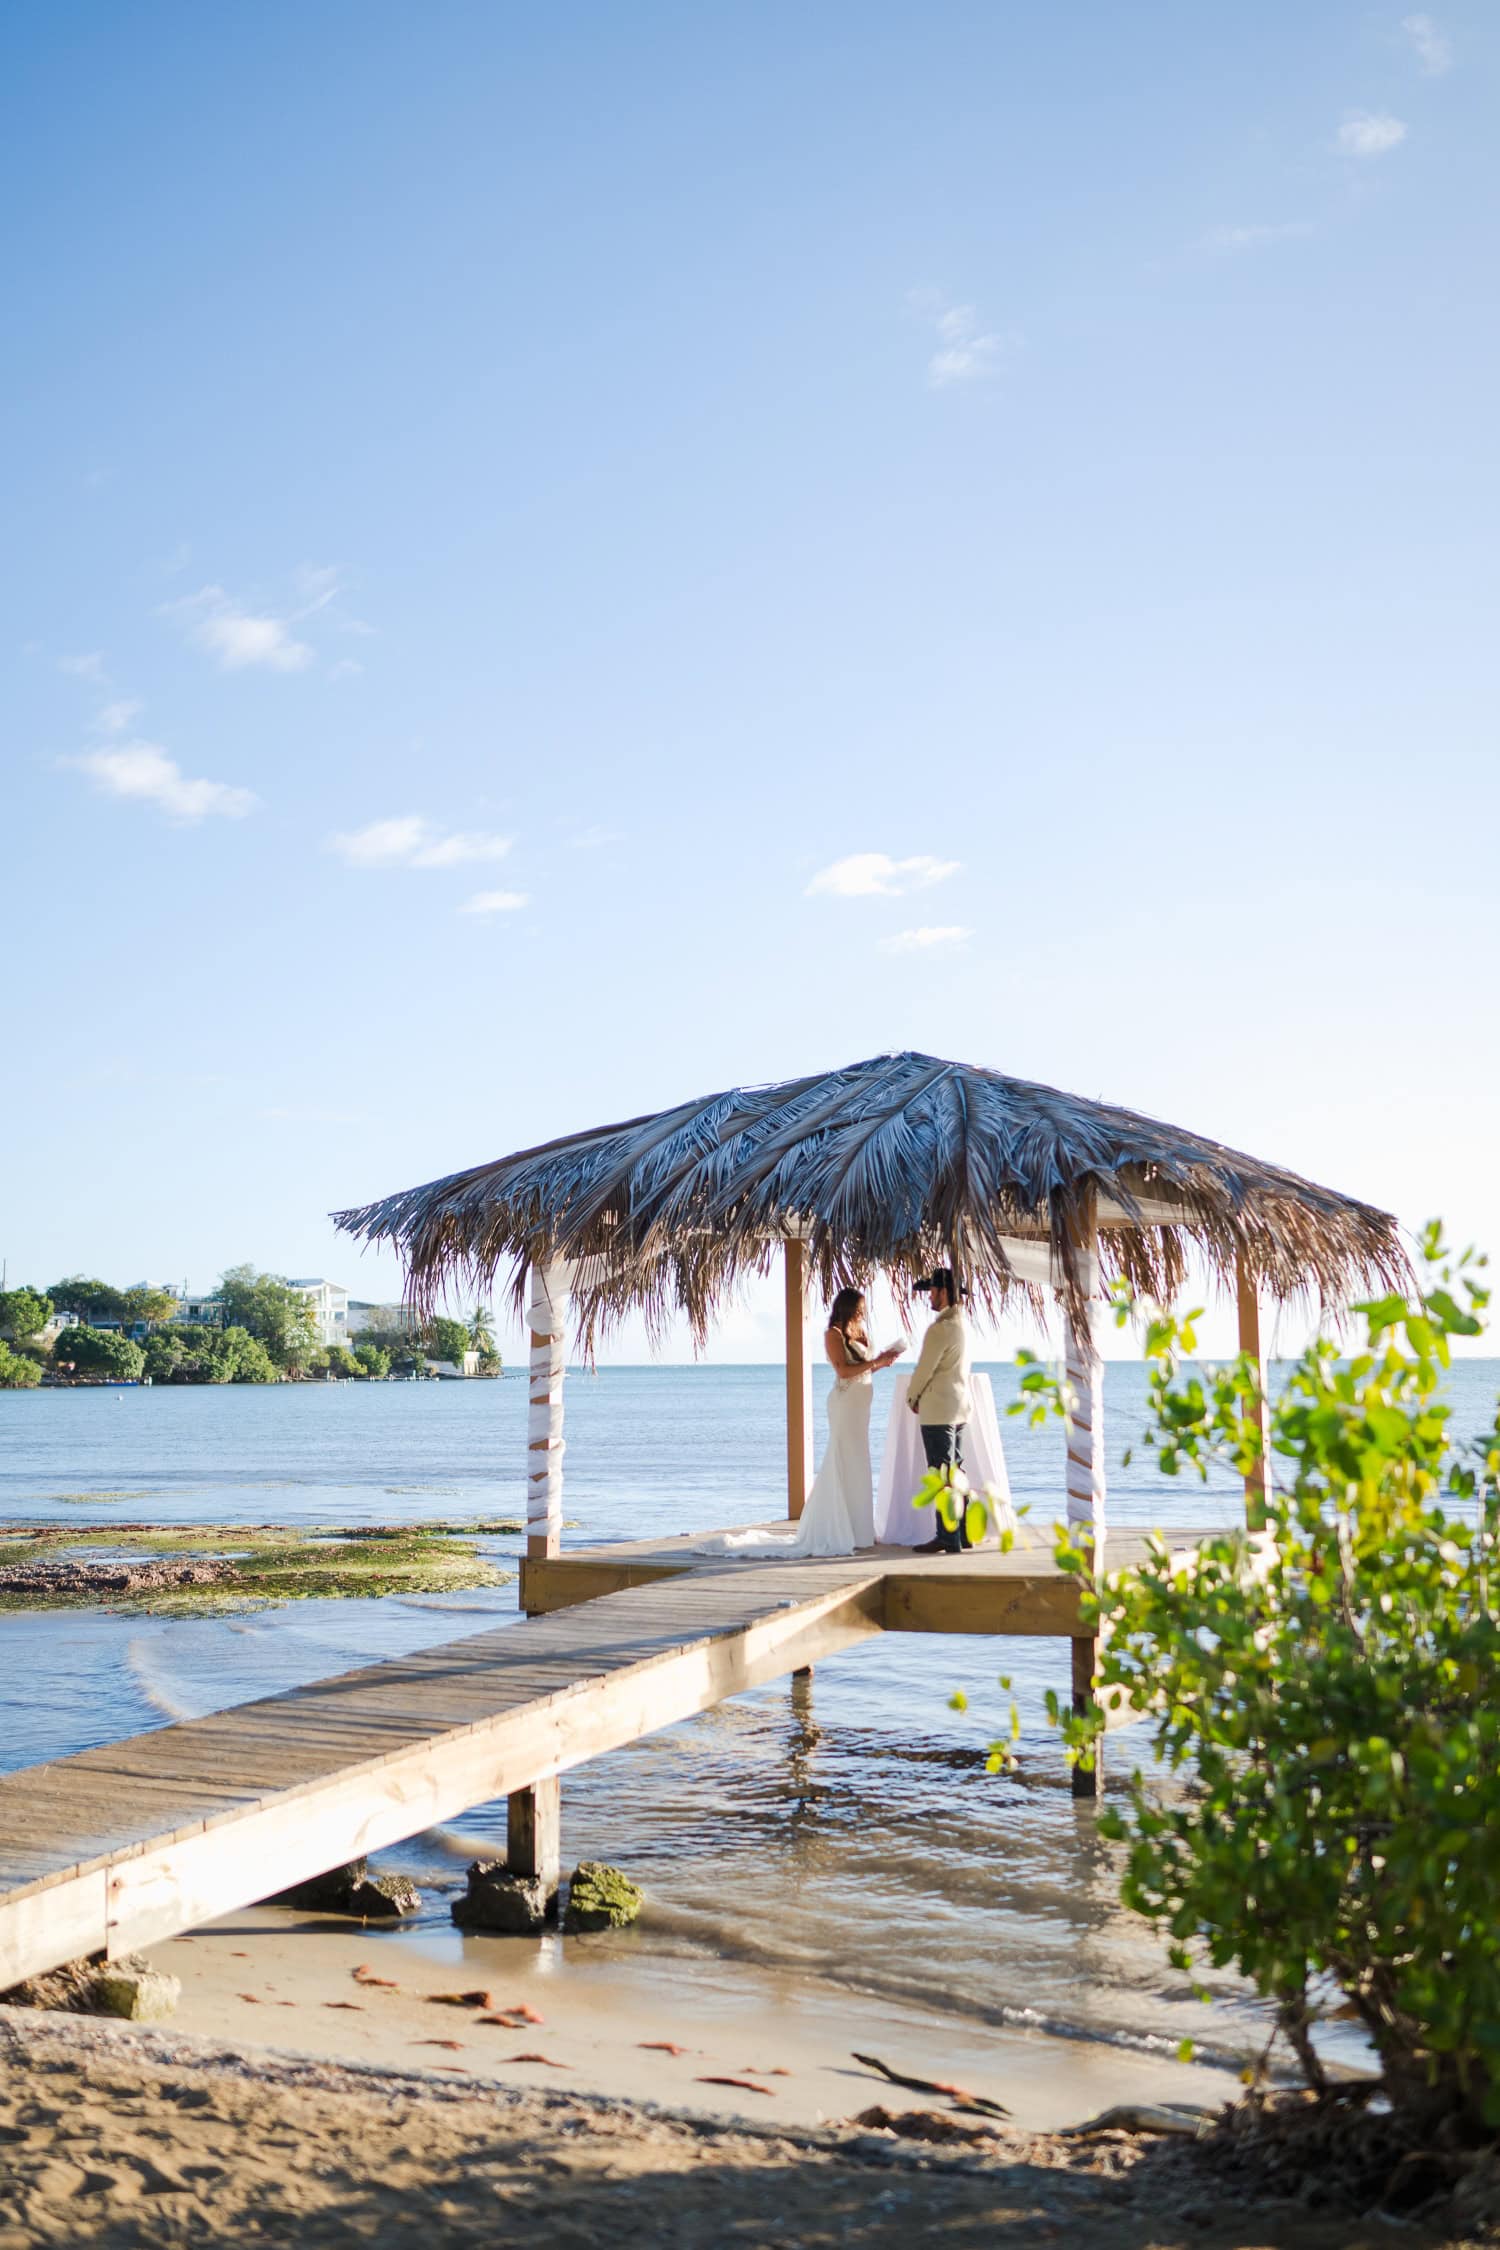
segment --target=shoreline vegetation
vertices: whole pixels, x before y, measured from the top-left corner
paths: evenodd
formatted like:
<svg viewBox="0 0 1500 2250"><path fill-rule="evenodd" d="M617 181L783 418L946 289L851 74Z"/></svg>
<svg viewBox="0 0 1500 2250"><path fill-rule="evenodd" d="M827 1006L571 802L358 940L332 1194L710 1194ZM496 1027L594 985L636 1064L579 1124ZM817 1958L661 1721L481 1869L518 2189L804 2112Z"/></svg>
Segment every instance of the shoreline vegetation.
<svg viewBox="0 0 1500 2250"><path fill-rule="evenodd" d="M296 1283L245 1264L227 1269L211 1296L193 1298L141 1283L124 1289L88 1276L72 1276L41 1289L30 1286L0 1292L0 1389L244 1383L267 1384L281 1381L494 1378L504 1373L489 1308L478 1304L467 1321L438 1315L419 1318L403 1305L366 1305L353 1343L323 1334L313 1298L330 1294L325 1283Z"/></svg>

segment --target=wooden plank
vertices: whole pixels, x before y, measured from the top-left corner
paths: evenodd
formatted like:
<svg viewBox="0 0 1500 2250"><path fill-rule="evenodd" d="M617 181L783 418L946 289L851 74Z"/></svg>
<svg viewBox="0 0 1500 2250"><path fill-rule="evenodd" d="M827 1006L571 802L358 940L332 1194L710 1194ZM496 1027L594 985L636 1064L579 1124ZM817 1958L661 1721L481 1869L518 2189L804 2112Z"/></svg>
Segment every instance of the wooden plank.
<svg viewBox="0 0 1500 2250"><path fill-rule="evenodd" d="M56 1890L49 1889L29 1895L8 1897L0 1905L0 1993L26 1978L74 1959L104 1951L107 1934L107 1873L101 1868Z"/></svg>
<svg viewBox="0 0 1500 2250"><path fill-rule="evenodd" d="M614 1563L562 1556L553 1558L522 1558L520 1578L521 1606L531 1617L617 1592L647 1585L672 1574L668 1566L626 1562Z"/></svg>
<svg viewBox="0 0 1500 2250"><path fill-rule="evenodd" d="M886 1629L894 1631L1002 1635L1017 1637L1067 1637L1076 1630L1078 1615L1078 1585L1061 1574L996 1574L982 1578L960 1575L948 1580L934 1572L913 1572L906 1574L890 1572L884 1580Z"/></svg>

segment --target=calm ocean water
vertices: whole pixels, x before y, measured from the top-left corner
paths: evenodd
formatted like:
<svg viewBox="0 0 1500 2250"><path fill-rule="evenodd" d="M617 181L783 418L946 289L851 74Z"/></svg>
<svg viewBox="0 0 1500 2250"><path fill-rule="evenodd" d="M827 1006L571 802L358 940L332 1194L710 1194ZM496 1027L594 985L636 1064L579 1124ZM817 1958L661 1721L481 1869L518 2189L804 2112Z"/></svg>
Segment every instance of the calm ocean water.
<svg viewBox="0 0 1500 2250"><path fill-rule="evenodd" d="M1118 1904L1112 1855L1071 1793L1042 1708L1046 1688L1066 1686L1066 1643L890 1635L820 1666L811 1683L778 1682L586 1767L564 1781L565 1853L617 1860L647 1885L650 1914L622 1943L663 1958L714 1952L998 2021L1038 2021L1081 2036L1172 2048L1185 2033L1234 2058L1259 2041L1260 2012L1228 1979L1208 2010L1165 1965L1158 1944ZM326 1524L522 1514L526 1385L501 1383L0 1393L0 1520ZM0 1616L0 1769L29 1764L472 1631L514 1614L515 1589L443 1597L302 1603L238 1618L181 1621L68 1611ZM572 1540L620 1539L753 1521L781 1510L781 1374L778 1368L697 1366L569 1374L566 1506ZM1117 1467L1143 1420L1144 1370L1122 1363L1106 1370L1105 1407L1112 1523L1223 1525L1239 1514L1239 1489L1163 1480L1148 1461ZM456 1885L469 1858L503 1843L504 1805L485 1807L388 1855L430 1882ZM1061 1435L1004 1422L1014 1496L1045 1524L1061 1511ZM1457 1427L1475 1433L1493 1413L1500 1362L1467 1360L1450 1383ZM1003 1780L984 1773L984 1749L1006 1706L1001 1670L1020 1693L1025 1728L1019 1773ZM1117 1772L1143 1741L1129 1732L1110 1743ZM879 1378L873 1423L878 1448L890 1392ZM1013 1369L992 1367L998 1403L1013 1395ZM957 1685L971 1698L964 1714L946 1707ZM521 1542L491 1539L498 1558Z"/></svg>

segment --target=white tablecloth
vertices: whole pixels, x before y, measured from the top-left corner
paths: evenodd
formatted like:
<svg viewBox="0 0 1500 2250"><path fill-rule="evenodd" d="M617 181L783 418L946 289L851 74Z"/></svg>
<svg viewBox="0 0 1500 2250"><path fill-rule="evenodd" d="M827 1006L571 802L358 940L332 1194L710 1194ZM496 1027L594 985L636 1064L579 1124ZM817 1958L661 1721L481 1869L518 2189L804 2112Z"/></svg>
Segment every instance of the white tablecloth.
<svg viewBox="0 0 1500 2250"><path fill-rule="evenodd" d="M932 1537L938 1525L934 1509L913 1509L910 1500L928 1472L918 1420L906 1405L908 1379L899 1375L894 1386L875 1511L876 1540L882 1544L915 1546ZM993 1490L990 1527L983 1544L993 1544L999 1530L1017 1526L990 1378L981 1373L970 1375L973 1411L962 1437L963 1469L976 1491Z"/></svg>

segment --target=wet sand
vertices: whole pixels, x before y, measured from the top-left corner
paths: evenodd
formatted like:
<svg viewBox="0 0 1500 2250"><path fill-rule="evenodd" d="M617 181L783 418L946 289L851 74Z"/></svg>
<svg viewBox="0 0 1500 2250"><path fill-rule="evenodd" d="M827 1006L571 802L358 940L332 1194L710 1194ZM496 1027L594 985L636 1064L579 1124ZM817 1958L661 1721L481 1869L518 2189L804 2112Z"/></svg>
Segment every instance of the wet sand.
<svg viewBox="0 0 1500 2250"><path fill-rule="evenodd" d="M932 2098L892 2087L853 2059L873 2053L905 2074L952 2082L1006 2106L1019 2126L1038 2132L1076 2123L1119 2101L1220 2105L1239 2090L1229 2073L1085 2042L1001 2029L879 2000L745 1964L637 1954L630 1933L538 1940L368 1928L273 1908L255 1908L152 1949L151 1962L183 1980L177 2028L241 2045L390 2068L447 2068L509 2086L657 2101L718 2118L816 2126L881 2101L891 2109L929 2105ZM543 2020L519 2029L479 2020L520 2003ZM489 1992L497 2008L446 2006L434 1995ZM706 2083L725 2076L751 2081L747 2088ZM355 1976L361 1968L386 1981L372 1985Z"/></svg>

